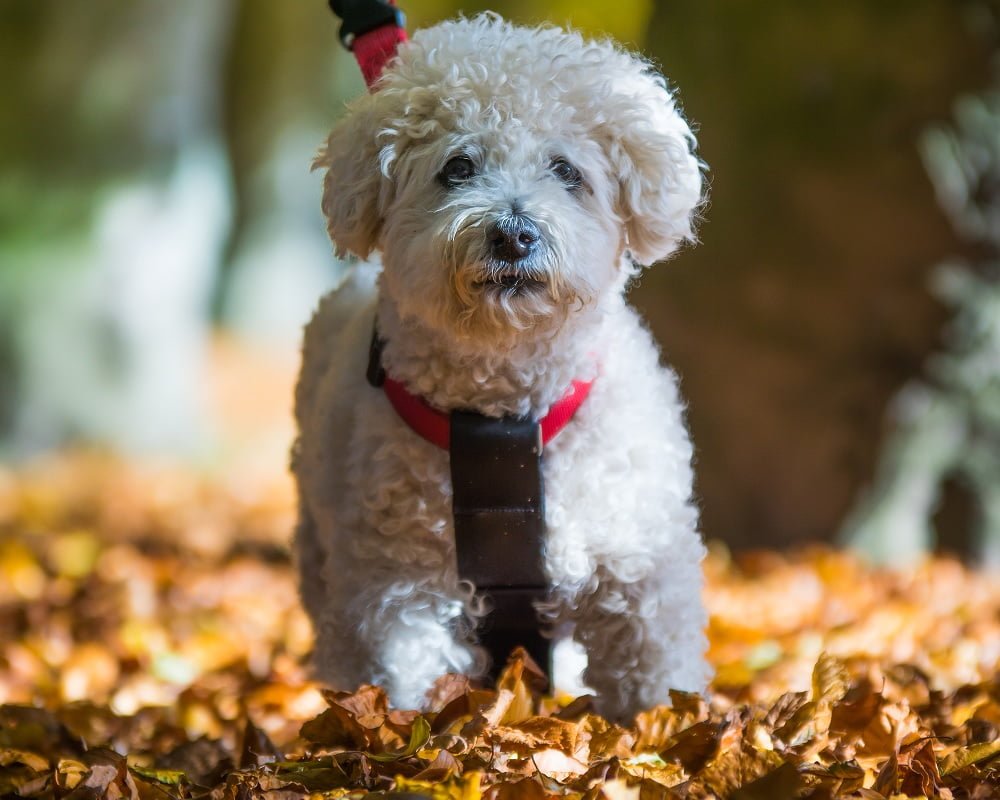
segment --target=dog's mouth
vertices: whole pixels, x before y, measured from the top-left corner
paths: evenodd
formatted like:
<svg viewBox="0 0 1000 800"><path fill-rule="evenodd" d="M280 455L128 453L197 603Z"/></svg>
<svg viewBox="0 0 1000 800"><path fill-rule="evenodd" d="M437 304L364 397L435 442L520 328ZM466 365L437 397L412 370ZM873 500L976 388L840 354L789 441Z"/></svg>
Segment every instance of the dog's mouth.
<svg viewBox="0 0 1000 800"><path fill-rule="evenodd" d="M545 282L527 274L523 270L511 268L512 269L502 269L491 272L487 277L476 283L481 287L490 290L512 295L536 292L545 289Z"/></svg>

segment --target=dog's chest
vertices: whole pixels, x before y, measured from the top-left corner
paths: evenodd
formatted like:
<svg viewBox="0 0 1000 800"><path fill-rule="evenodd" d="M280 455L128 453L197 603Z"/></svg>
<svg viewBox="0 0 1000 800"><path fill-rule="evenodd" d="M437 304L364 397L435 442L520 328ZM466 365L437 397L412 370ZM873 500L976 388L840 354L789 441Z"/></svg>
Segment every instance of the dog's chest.
<svg viewBox="0 0 1000 800"><path fill-rule="evenodd" d="M683 422L682 407L673 373L658 366L658 354L648 334L631 315L609 328L606 345L593 353L600 369L591 391L574 416L542 453L545 514L545 564L553 583L573 580L610 555L641 554L670 545L673 529L691 523L691 445ZM349 462L350 497L343 497L342 513L356 516L345 529L365 532L351 547L399 554L403 558L456 575L451 475L448 452L423 439L402 420L381 390L363 384L352 406L351 445L339 456Z"/></svg>
<svg viewBox="0 0 1000 800"><path fill-rule="evenodd" d="M360 405L351 447L353 484L362 525L370 534L366 539L399 552L400 546L422 564L453 564L455 535L450 454L421 438L408 428L381 394L373 392L371 402ZM634 506L625 495L633 481L643 482L641 476L630 476L631 453L603 429L607 428L585 405L578 420L574 420L542 453L546 539L569 539L575 546L584 547L588 532L594 532L587 519L599 524L624 512L626 506ZM600 402L600 392L595 389L595 405Z"/></svg>

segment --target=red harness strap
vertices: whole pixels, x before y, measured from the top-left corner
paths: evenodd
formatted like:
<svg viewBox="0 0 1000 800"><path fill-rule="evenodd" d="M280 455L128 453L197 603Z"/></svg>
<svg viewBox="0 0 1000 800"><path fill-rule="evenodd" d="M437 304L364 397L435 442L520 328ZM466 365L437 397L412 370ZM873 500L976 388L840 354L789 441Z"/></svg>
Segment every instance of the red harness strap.
<svg viewBox="0 0 1000 800"><path fill-rule="evenodd" d="M402 383L386 376L383 385L384 392L398 415L421 437L442 449L450 450L450 415L433 408L422 398L411 393ZM541 433L543 446L549 443L571 420L588 395L593 381L574 380L568 391L550 409L547 415L540 420Z"/></svg>

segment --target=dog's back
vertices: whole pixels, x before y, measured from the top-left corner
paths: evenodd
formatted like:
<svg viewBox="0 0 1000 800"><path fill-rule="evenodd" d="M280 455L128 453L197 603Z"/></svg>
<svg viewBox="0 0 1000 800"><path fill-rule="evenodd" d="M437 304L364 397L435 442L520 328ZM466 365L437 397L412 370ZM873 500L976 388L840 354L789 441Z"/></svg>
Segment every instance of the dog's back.
<svg viewBox="0 0 1000 800"><path fill-rule="evenodd" d="M295 393L295 417L301 427L304 415L312 409L318 385L328 373L333 362L352 355L344 334L373 316L373 305L376 293L377 268L367 264L361 264L350 269L339 286L322 298L316 311L305 329L302 352L302 367Z"/></svg>
<svg viewBox="0 0 1000 800"><path fill-rule="evenodd" d="M300 484L300 495L305 481L325 481L326 485L309 487L310 496L327 498L330 503L345 491L338 483L343 480L347 470L323 462L332 458L345 458L349 448L348 438L353 427L351 418L357 399L355 395L364 382L358 378L364 374L364 338L372 332L378 270L371 265L362 264L350 269L338 288L324 296L305 330L302 352L302 366L295 394L295 415L298 431L311 431L311 438L296 441L292 454L292 469ZM318 540L315 521L302 502L295 542L299 567L303 574L302 589L303 602L315 619L326 600L323 581L318 573L326 557Z"/></svg>

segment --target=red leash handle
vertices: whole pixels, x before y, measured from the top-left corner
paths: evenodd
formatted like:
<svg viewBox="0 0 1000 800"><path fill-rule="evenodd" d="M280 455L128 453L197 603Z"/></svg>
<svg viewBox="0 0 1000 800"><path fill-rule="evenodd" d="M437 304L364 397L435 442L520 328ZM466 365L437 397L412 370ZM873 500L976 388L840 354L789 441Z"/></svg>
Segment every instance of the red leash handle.
<svg viewBox="0 0 1000 800"><path fill-rule="evenodd" d="M340 31L340 37L343 44L354 53L367 86L371 88L378 79L387 63L394 57L400 44L407 40L404 15L395 5L395 0L329 0L330 9L343 21Z"/></svg>

